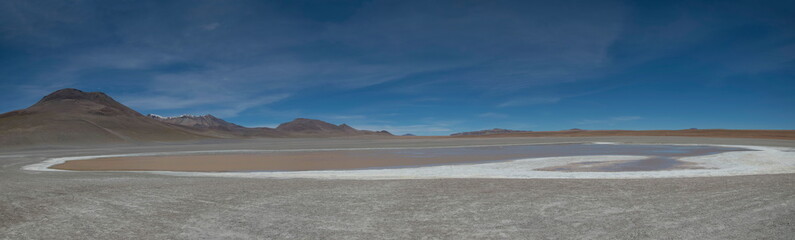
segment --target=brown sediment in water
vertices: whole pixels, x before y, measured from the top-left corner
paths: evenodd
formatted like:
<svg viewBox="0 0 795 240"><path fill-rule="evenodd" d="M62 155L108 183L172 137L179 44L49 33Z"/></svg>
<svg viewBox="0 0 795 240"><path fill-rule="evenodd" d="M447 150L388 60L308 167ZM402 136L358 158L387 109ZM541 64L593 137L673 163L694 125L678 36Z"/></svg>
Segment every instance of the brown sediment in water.
<svg viewBox="0 0 795 240"><path fill-rule="evenodd" d="M50 167L56 169L94 171L171 171L216 172L279 171L340 170L405 167L459 164L501 161L531 158L600 155L620 155L649 156L649 159L634 161L607 161L603 163L576 163L542 170L557 171L649 171L697 167L672 158L706 155L729 151L741 151L745 149L739 149L703 146L663 146L641 145L604 145L570 144L567 145L540 145L489 147L466 147L431 149L393 149L371 150L334 150L291 152L245 153L223 154L146 156L116 157L69 161Z"/></svg>
<svg viewBox="0 0 795 240"><path fill-rule="evenodd" d="M644 159L636 160L610 161L592 161L571 163L565 165L548 167L535 169L535 170L546 171L582 172L611 172L634 171L652 171L673 170L696 169L707 169L692 162L682 161L670 158L661 158L653 157Z"/></svg>

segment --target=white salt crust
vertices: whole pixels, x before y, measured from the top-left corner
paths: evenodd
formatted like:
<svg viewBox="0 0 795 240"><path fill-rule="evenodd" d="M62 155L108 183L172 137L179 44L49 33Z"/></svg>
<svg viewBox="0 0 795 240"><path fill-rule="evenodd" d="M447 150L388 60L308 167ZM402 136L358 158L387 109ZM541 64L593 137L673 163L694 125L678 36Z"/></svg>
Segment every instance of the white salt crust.
<svg viewBox="0 0 795 240"><path fill-rule="evenodd" d="M261 178L363 179L433 179L456 178L530 179L630 179L729 176L769 174L795 173L795 148L728 145L709 145L721 147L738 147L755 151L746 151L726 152L712 155L685 157L678 160L696 163L708 169L684 169L653 171L619 172L563 172L534 170L541 168L590 161L639 160L648 156L636 156L618 155L555 157L520 159L516 160L486 163L428 166L421 167L353 170L293 171L231 172L185 172L163 171L116 171L120 172L139 172L181 176ZM24 166L22 170L37 171L69 171L48 168L67 161L114 157L174 155L197 154L286 152L344 150L416 149L498 146L509 146L507 145L480 145L472 146L423 147L413 148L366 148L320 149L266 150L233 150L145 153L84 156L52 158L39 163ZM660 144L664 145L707 145L705 144ZM594 144L623 144L621 143L595 142ZM530 145L528 144L511 144L515 145Z"/></svg>

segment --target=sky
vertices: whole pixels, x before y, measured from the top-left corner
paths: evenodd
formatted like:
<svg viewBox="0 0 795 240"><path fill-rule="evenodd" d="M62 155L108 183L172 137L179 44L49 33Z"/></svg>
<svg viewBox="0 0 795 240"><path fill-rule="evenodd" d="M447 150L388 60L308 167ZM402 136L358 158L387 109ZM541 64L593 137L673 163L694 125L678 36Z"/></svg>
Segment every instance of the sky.
<svg viewBox="0 0 795 240"><path fill-rule="evenodd" d="M445 135L456 132L498 128L541 131L571 129L625 129L629 130L707 128L755 129L795 129L795 1L409 1L290 1L200 0L178 1L0 0L0 113L28 107L50 92L63 88L104 92L141 113L168 116L187 114L211 114L247 127L272 127L299 117L320 119L337 124L345 123L360 129L387 130L396 134Z"/></svg>

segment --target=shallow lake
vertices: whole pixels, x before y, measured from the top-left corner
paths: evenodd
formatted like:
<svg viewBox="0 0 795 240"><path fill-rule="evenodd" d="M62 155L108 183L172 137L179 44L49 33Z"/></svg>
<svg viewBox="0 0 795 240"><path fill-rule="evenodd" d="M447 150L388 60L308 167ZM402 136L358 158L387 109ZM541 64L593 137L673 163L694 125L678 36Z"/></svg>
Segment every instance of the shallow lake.
<svg viewBox="0 0 795 240"><path fill-rule="evenodd" d="M602 155L620 155L647 156L641 160L619 161L585 161L558 166L542 168L537 170L552 171L613 172L620 171L652 171L702 168L694 164L677 159L682 157L707 155L733 151L749 151L749 149L711 146L653 145L607 144L556 144L546 145L428 148L365 150L324 150L297 152L229 153L215 154L117 157L70 161L52 167L57 169L74 170L163 171L231 172L274 171L338 170L399 168L459 164L470 164L533 158Z"/></svg>

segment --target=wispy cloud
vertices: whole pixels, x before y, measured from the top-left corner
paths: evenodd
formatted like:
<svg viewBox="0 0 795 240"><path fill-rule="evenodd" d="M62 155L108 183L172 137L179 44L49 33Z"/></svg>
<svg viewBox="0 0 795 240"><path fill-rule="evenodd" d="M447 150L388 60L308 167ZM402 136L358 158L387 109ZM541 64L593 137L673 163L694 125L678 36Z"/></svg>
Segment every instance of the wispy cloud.
<svg viewBox="0 0 795 240"><path fill-rule="evenodd" d="M397 135L401 135L409 133L417 135L445 135L453 132L455 127L463 122L459 120L451 120L432 117L426 117L419 119L414 119L411 123L397 122L389 120L373 119L369 118L350 122L349 125L357 129L376 130L386 130Z"/></svg>
<svg viewBox="0 0 795 240"><path fill-rule="evenodd" d="M497 113L491 112L487 112L485 113L479 114L478 117L487 118L506 118L509 116L506 114Z"/></svg>
<svg viewBox="0 0 795 240"><path fill-rule="evenodd" d="M669 88L684 86L712 102L738 103L747 111L758 106L787 108L792 99L791 71L795 50L792 15L785 1L757 4L733 1L706 4L699 1L670 5L609 1L571 3L566 1L405 1L330 2L318 1L311 4L248 0L229 1L197 0L189 2L50 1L6 0L0 3L0 109L17 109L60 87L74 87L92 91L103 91L144 112L171 113L208 113L224 116L239 116L242 123L270 123L289 118L318 116L330 120L428 132L462 127L417 120L430 116L448 119L474 117L483 122L499 120L509 127L512 120L531 119L531 106L556 105L565 119L581 119L580 125L605 125L641 121L634 116L599 119L576 109L593 106L597 109L604 99L634 98L638 101L621 101L617 109L664 99L640 99L644 93L677 92ZM375 114L388 111L401 114L389 117L402 122L378 122ZM705 85L723 81L728 87L717 90ZM594 94L622 85L609 97ZM786 119L776 115L787 111L773 111L765 118ZM538 127L556 124L554 120L541 120ZM755 96L757 100L747 101L737 96ZM659 84L658 79L671 79L670 84ZM756 90L742 92L745 86Z"/></svg>
<svg viewBox="0 0 795 240"><path fill-rule="evenodd" d="M263 96L255 98L242 98L238 96L212 96L214 95L181 97L173 96L147 95L124 96L120 98L120 101L127 105L136 109L147 111L168 110L173 110L180 109L195 114L212 114L221 117L232 117L236 116L240 113L251 108L270 104L287 98L290 94L277 94L269 96ZM201 112L195 112L189 108L201 107Z"/></svg>
<svg viewBox="0 0 795 240"><path fill-rule="evenodd" d="M215 22L207 24L203 25L202 24L202 28L208 31L210 31L214 30L220 26L220 23L216 22Z"/></svg>
<svg viewBox="0 0 795 240"><path fill-rule="evenodd" d="M444 133L448 133L454 131L447 126L443 125L426 124L404 125L368 125L351 125L357 129L376 130L386 130L394 134L399 135L411 133L417 135L443 135Z"/></svg>
<svg viewBox="0 0 795 240"><path fill-rule="evenodd" d="M499 107L508 107L525 106L532 105L547 104L551 104L559 102L563 98L557 97L524 97L520 98L517 98L510 100L504 102L497 105Z"/></svg>
<svg viewBox="0 0 795 240"><path fill-rule="evenodd" d="M600 125L607 126L613 126L618 124L624 122L634 121L643 119L642 117L638 116L616 116L618 117L613 117L605 119L588 119L577 121L576 124L581 125L591 125L596 126Z"/></svg>
<svg viewBox="0 0 795 240"><path fill-rule="evenodd" d="M289 97L289 94L278 94L280 95L266 96L253 99L232 101L224 106L221 106L221 108L208 110L220 117L235 117L240 113L247 110L252 108L270 104L277 102Z"/></svg>
<svg viewBox="0 0 795 240"><path fill-rule="evenodd" d="M129 106L138 109L158 110L169 109L179 109L217 102L217 100L209 98L203 98L199 97L193 98L185 98L168 96L154 95L137 95L135 96L123 96L119 97L120 101Z"/></svg>
<svg viewBox="0 0 795 240"><path fill-rule="evenodd" d="M610 14L622 10L619 3L602 3L587 11L603 13L582 15L576 20L549 12L572 11L564 4L520 4L516 6L494 3L449 5L442 3L429 4L408 1L395 5L377 1L354 8L344 21L327 22L307 21L306 16L285 14L278 4L255 4L245 1L225 2L197 1L189 6L166 4L154 6L143 5L136 14L127 14L125 19L112 18L113 11L124 8L109 2L84 3L62 6L40 6L22 1L7 2L0 27L17 44L40 50L37 54L57 61L39 76L40 81L72 79L84 83L89 73L111 69L123 69L146 74L136 83L124 83L151 91L167 91L175 85L186 86L200 82L224 82L227 89L237 85L243 93L251 85L267 85L270 90L299 94L302 89L324 86L330 90L366 87L424 73L478 66L473 72L447 77L471 85L499 82L485 86L516 86L527 82L554 81L558 78L601 67L608 47L620 32L621 14ZM203 67L164 74L158 72L173 64L193 64ZM474 16L459 18L438 13L450 11L468 12ZM100 44L85 44L87 39L108 39ZM55 47L74 46L68 51L50 51ZM438 86L419 84L417 88L432 90ZM48 16L32 21L26 16ZM102 85L115 85L110 78ZM494 57L513 61L491 61ZM67 28L73 31L53 31L60 28ZM237 22L242 24L228 25L224 22ZM253 11L259 14L238 14ZM102 31L111 26L114 31ZM172 19L191 19L184 22Z"/></svg>
<svg viewBox="0 0 795 240"><path fill-rule="evenodd" d="M550 104L554 104L567 99L586 96L600 93L614 89L619 88L625 84L604 84L604 86L600 86L595 88L576 91L570 91L566 93L552 94L542 95L538 96L522 97L516 97L496 105L501 108L508 107L512 107L536 105Z"/></svg>
<svg viewBox="0 0 795 240"><path fill-rule="evenodd" d="M357 120L364 119L367 117L363 115L324 115L319 117L325 119L344 120Z"/></svg>
<svg viewBox="0 0 795 240"><path fill-rule="evenodd" d="M615 117L611 118L611 120L616 121L631 121L638 120L642 119L642 117L636 116L622 116L618 117Z"/></svg>

